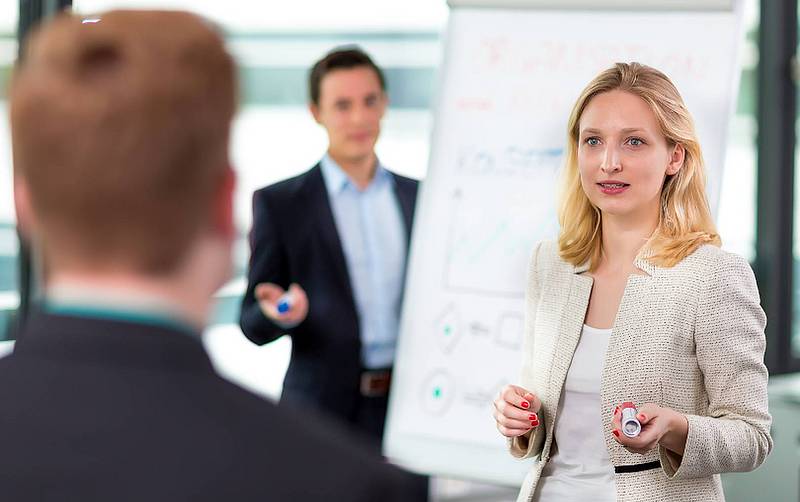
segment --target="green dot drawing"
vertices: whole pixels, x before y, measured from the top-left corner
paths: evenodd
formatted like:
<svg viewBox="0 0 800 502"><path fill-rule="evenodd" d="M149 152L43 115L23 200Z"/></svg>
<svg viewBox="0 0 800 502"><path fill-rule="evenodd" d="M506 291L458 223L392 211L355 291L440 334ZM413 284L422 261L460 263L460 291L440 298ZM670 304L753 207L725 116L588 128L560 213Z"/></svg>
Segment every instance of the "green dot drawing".
<svg viewBox="0 0 800 502"><path fill-rule="evenodd" d="M433 394L434 398L438 398L441 397L441 390L439 387L435 387L433 391Z"/></svg>
<svg viewBox="0 0 800 502"><path fill-rule="evenodd" d="M451 333L451 328L448 324L446 327L445 325L444 331L445 335L450 335Z"/></svg>

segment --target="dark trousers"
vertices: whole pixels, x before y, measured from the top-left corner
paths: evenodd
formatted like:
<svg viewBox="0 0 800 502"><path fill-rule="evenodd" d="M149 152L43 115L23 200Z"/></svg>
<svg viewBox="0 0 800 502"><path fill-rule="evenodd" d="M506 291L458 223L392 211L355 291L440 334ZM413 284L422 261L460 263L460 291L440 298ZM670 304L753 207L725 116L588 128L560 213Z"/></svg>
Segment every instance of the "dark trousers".
<svg viewBox="0 0 800 502"><path fill-rule="evenodd" d="M367 436L368 440L380 450L383 436L388 405L388 396L368 397L361 396L359 398L352 422L355 429L361 434Z"/></svg>
<svg viewBox="0 0 800 502"><path fill-rule="evenodd" d="M388 396L372 397L365 397L361 396L354 415L353 426L361 435L366 437L368 443L381 453L383 435L388 404ZM412 489L415 496L408 502L427 502L429 498L429 480L427 476L409 473L409 485Z"/></svg>

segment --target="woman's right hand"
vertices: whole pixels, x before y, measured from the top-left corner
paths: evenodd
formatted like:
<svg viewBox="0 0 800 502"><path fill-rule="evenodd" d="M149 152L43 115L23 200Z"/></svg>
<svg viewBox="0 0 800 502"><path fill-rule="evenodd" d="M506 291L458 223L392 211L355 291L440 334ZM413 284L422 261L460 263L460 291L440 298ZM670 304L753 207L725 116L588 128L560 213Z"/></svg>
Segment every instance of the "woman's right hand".
<svg viewBox="0 0 800 502"><path fill-rule="evenodd" d="M537 396L522 387L509 384L503 387L493 404L495 409L494 416L498 430L504 436L511 438L521 436L540 424L538 413L541 407L541 402Z"/></svg>

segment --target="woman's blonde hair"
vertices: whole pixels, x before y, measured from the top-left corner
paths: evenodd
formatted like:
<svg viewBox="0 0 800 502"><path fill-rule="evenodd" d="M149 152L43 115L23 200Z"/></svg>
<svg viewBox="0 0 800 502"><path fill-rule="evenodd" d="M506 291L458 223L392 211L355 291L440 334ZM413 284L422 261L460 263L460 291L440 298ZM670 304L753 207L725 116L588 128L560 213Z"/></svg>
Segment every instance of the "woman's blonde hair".
<svg viewBox="0 0 800 502"><path fill-rule="evenodd" d="M578 165L579 123L586 106L596 95L614 90L626 91L642 98L650 107L669 146L682 145L685 150L684 164L677 173L666 177L662 188L658 227L644 247L646 259L655 266L672 267L703 244L721 245L710 211L705 189L706 181L702 153L691 116L674 84L660 71L639 63L617 63L593 79L583 91L575 104L569 117L565 167L563 174L558 215L560 225L559 248L561 259L578 266L588 262L592 270L598 266L601 255L601 211L590 202L582 187Z"/></svg>

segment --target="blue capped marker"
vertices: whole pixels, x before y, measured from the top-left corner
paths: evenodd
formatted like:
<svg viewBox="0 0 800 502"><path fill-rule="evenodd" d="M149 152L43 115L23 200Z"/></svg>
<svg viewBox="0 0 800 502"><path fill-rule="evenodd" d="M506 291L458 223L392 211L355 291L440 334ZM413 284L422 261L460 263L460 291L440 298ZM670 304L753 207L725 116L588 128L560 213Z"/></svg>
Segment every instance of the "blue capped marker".
<svg viewBox="0 0 800 502"><path fill-rule="evenodd" d="M284 314L289 311L292 307L292 298L290 293L286 293L279 298L277 305L277 312L280 314Z"/></svg>

